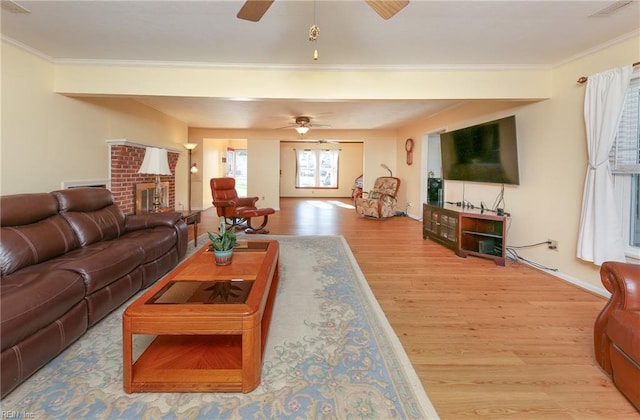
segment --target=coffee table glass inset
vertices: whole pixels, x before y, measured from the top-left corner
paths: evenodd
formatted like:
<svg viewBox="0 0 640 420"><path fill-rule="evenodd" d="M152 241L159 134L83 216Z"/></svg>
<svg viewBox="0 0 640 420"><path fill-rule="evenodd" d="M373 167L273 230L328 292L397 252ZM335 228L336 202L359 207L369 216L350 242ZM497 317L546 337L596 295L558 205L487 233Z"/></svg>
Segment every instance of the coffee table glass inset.
<svg viewBox="0 0 640 420"><path fill-rule="evenodd" d="M245 303L253 284L253 280L234 279L230 280L198 281L171 281L155 295L145 303L147 304L243 304Z"/></svg>

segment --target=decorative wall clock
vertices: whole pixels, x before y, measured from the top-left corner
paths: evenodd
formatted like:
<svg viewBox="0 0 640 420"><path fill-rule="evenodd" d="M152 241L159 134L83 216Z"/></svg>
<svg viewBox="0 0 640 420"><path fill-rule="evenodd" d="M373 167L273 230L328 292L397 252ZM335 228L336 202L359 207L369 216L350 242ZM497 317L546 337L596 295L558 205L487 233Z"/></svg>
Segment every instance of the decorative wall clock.
<svg viewBox="0 0 640 420"><path fill-rule="evenodd" d="M405 149L407 154L406 157L406 161L407 165L412 165L413 161L413 153L414 143L413 139L409 138L405 141Z"/></svg>

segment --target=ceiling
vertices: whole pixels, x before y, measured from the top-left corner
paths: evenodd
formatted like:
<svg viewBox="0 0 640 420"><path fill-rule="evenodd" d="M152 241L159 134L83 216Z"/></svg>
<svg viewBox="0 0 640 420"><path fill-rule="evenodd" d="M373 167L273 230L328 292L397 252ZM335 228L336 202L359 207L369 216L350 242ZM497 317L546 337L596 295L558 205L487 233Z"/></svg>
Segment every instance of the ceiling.
<svg viewBox="0 0 640 420"><path fill-rule="evenodd" d="M56 62L85 61L101 63L122 62L175 64L313 69L439 69L550 68L640 30L640 1L442 1L414 0L390 20L383 20L363 0L313 1L277 0L258 23L237 19L236 15L243 2L234 0L218 1L10 1L2 0L1 30L3 38L36 51ZM260 129L270 129L286 126L298 115L310 115L313 123L330 124L332 129L393 129L457 103L453 101L317 101L301 99L294 101L233 101L221 98L135 97L141 102L196 127ZM309 28L314 22L320 27L320 36L315 44L307 40ZM592 16L610 5L626 5L603 17ZM16 4L28 9L30 13L13 13ZM319 61L312 60L314 47L319 51Z"/></svg>

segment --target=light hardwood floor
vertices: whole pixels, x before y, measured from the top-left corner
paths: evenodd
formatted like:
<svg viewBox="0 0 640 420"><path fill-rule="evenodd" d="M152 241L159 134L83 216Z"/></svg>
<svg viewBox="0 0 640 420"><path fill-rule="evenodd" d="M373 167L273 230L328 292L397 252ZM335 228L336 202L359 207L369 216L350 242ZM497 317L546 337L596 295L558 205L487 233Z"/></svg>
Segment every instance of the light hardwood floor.
<svg viewBox="0 0 640 420"><path fill-rule="evenodd" d="M492 418L615 419L640 418L640 414L619 392L594 362L592 338L594 321L605 303L604 299L521 263L508 261L506 267L498 267L491 261L475 257L459 258L450 250L434 242L422 239L421 222L407 217L395 217L382 222L357 217L349 199L284 199L280 201L280 210L268 220L272 235L344 235L372 290L402 343L439 415L445 420L472 417ZM216 231L218 220L214 208L203 212L199 232Z"/></svg>

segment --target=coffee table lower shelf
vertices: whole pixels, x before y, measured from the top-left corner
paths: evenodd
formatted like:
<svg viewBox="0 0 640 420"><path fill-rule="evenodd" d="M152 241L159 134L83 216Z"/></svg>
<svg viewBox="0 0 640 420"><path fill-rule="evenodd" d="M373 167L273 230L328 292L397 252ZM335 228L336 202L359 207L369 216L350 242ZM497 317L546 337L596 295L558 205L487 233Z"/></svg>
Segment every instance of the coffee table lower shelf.
<svg viewBox="0 0 640 420"><path fill-rule="evenodd" d="M135 362L133 366L131 383L129 392L196 392L243 391L242 348L242 337L238 335L223 336L219 335L173 335L171 336L158 336Z"/></svg>

